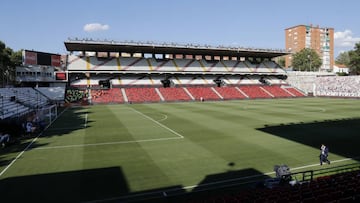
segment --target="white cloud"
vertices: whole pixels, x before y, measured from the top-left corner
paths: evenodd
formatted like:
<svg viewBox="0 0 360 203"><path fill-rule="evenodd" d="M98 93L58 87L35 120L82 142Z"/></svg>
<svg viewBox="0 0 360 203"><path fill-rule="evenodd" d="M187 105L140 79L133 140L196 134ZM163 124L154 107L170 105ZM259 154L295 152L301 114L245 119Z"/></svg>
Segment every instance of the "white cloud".
<svg viewBox="0 0 360 203"><path fill-rule="evenodd" d="M354 47L356 43L360 42L360 37L354 37L352 31L350 30L347 30L343 31L335 32L334 35L335 46L340 47L349 47L353 48Z"/></svg>
<svg viewBox="0 0 360 203"><path fill-rule="evenodd" d="M83 31L90 32L101 31L108 30L110 28L109 25L97 23L92 23L84 25L83 29L85 30Z"/></svg>

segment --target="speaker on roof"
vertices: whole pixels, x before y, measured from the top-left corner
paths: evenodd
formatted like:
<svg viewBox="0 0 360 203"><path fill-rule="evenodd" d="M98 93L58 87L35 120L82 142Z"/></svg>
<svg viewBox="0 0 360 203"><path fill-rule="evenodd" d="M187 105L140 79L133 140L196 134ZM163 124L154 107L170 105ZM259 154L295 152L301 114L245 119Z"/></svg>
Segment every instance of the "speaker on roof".
<svg viewBox="0 0 360 203"><path fill-rule="evenodd" d="M165 80L161 80L162 83L164 88L170 87L170 82L171 84L170 80L166 79Z"/></svg>
<svg viewBox="0 0 360 203"><path fill-rule="evenodd" d="M110 80L100 80L99 83L100 87L103 88L107 89L111 88L111 85Z"/></svg>
<svg viewBox="0 0 360 203"><path fill-rule="evenodd" d="M221 79L215 79L214 82L216 83L217 87L221 87L222 81Z"/></svg>
<svg viewBox="0 0 360 203"><path fill-rule="evenodd" d="M265 78L263 77L262 76L259 80L259 82L261 82L263 84L267 84L267 82Z"/></svg>

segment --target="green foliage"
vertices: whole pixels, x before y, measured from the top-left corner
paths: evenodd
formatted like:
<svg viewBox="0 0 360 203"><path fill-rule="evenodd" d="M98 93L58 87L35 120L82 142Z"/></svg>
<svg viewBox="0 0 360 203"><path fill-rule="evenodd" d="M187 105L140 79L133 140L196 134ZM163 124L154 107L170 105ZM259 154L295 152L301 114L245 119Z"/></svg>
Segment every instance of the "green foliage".
<svg viewBox="0 0 360 203"><path fill-rule="evenodd" d="M87 92L84 90L72 89L68 89L66 90L65 101L67 103L78 102L88 97Z"/></svg>
<svg viewBox="0 0 360 203"><path fill-rule="evenodd" d="M20 66L22 63L22 51L24 50L18 50L20 51L12 52L12 53L10 57L11 62L13 66Z"/></svg>
<svg viewBox="0 0 360 203"><path fill-rule="evenodd" d="M336 63L338 64L342 64L348 66L349 66L350 62L350 59L349 52L344 52L340 53L338 57L336 59Z"/></svg>
<svg viewBox="0 0 360 203"><path fill-rule="evenodd" d="M353 74L359 75L360 73L360 43L358 43L355 45L355 49L351 51L349 51L349 56L350 60L349 64L350 68L350 72Z"/></svg>
<svg viewBox="0 0 360 203"><path fill-rule="evenodd" d="M10 48L5 46L7 45L1 41L0 42L0 80L2 85L4 86L5 84L13 82L15 79L15 74L16 66L20 65L22 61L22 50L15 52Z"/></svg>
<svg viewBox="0 0 360 203"><path fill-rule="evenodd" d="M317 71L320 67L322 64L322 62L319 56L313 49L306 48L293 55L292 65L294 68L294 70L305 71Z"/></svg>
<svg viewBox="0 0 360 203"><path fill-rule="evenodd" d="M344 72L340 72L336 73L338 76L347 76L348 74Z"/></svg>
<svg viewBox="0 0 360 203"><path fill-rule="evenodd" d="M285 67L285 57L279 57L277 60L277 62L281 67Z"/></svg>

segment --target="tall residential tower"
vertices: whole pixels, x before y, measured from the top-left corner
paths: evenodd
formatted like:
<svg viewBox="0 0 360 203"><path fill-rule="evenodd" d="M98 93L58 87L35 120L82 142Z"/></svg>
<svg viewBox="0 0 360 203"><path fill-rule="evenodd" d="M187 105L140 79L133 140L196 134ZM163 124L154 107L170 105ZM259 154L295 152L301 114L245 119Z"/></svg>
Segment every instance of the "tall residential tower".
<svg viewBox="0 0 360 203"><path fill-rule="evenodd" d="M311 25L299 25L285 29L285 37L286 43L285 41L286 50L291 52L296 53L300 51L305 48L310 48L316 51L322 60L322 66L319 68L323 71L331 71L333 67L334 63L334 28L321 28L318 26L315 27ZM292 60L292 55L287 55L285 61L285 67L288 68L293 66L291 64Z"/></svg>

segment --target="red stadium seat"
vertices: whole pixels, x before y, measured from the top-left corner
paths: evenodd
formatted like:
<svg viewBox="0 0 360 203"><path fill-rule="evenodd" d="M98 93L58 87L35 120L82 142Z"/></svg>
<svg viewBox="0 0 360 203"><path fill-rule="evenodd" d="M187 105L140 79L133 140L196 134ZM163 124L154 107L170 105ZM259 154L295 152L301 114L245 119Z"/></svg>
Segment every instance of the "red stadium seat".
<svg viewBox="0 0 360 203"><path fill-rule="evenodd" d="M187 101L191 100L190 96L185 92L183 88L179 87L174 87L172 88L158 88L160 92L164 98L165 101Z"/></svg>
<svg viewBox="0 0 360 203"><path fill-rule="evenodd" d="M225 99L243 99L247 97L244 95L238 90L234 87L215 87L215 90Z"/></svg>
<svg viewBox="0 0 360 203"><path fill-rule="evenodd" d="M260 85L254 85L250 86L243 86L239 87L245 94L249 96L249 98L271 98L271 95L267 93L267 92L262 89Z"/></svg>
<svg viewBox="0 0 360 203"><path fill-rule="evenodd" d="M187 87L186 89L188 90L195 99L196 100L200 100L202 97L205 100L218 100L221 98L210 88L212 87Z"/></svg>
<svg viewBox="0 0 360 203"><path fill-rule="evenodd" d="M159 102L161 101L160 97L156 91L155 92L155 88L147 87L143 87L145 88L125 88L126 95L128 99L129 102L136 102L134 103L141 102Z"/></svg>

